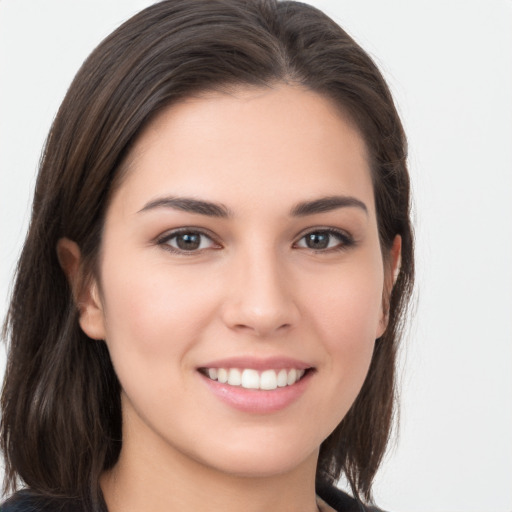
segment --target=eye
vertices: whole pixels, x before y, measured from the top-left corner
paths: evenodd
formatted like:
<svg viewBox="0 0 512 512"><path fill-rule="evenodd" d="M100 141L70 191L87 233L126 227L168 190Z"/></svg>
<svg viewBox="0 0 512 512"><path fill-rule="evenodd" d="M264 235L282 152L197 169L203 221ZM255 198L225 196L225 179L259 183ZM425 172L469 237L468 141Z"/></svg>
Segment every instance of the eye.
<svg viewBox="0 0 512 512"><path fill-rule="evenodd" d="M220 246L208 235L201 231L189 229L184 229L166 234L158 240L158 245L164 245L167 250L178 253L191 253L200 251L205 249L220 248Z"/></svg>
<svg viewBox="0 0 512 512"><path fill-rule="evenodd" d="M321 229L312 231L303 236L299 240L295 245L297 247L310 249L319 251L343 249L353 245L354 241L350 236L340 231L329 229Z"/></svg>

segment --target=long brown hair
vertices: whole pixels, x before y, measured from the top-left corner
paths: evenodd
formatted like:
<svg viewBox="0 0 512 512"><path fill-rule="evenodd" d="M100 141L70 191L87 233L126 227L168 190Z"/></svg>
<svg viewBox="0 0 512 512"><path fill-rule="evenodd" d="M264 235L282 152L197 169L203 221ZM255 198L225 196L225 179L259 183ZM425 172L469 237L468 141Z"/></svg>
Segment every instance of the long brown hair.
<svg viewBox="0 0 512 512"><path fill-rule="evenodd" d="M105 343L89 339L79 327L76 304L56 255L56 243L62 236L74 240L82 251L84 279L94 274L108 200L118 181L121 164L143 128L164 108L192 94L233 85L269 86L277 82L297 83L332 99L352 120L365 138L370 157L382 254L388 252L396 235L402 238L401 268L387 304L389 322L385 334L377 340L368 376L352 408L321 447L317 473L318 482L334 481L344 473L357 497L371 498L371 484L387 445L395 404L395 363L397 346L413 284L413 241L410 220L409 179L406 164L406 143L403 129L385 81L369 56L335 23L316 8L295 2L268 0L168 0L149 7L126 22L102 42L80 68L58 112L46 144L37 181L30 226L19 263L4 332L10 348L2 395L1 446L5 456L5 490L14 490L20 481L42 495L81 499L92 511L97 509L101 494L98 481L101 473L116 463L122 443L120 389Z"/></svg>

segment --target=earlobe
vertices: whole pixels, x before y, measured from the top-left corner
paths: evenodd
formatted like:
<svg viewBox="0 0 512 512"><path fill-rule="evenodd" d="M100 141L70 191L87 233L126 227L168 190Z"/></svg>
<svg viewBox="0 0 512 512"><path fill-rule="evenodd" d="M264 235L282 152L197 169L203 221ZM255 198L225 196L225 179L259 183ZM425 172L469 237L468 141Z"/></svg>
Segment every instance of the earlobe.
<svg viewBox="0 0 512 512"><path fill-rule="evenodd" d="M86 278L83 273L80 247L75 242L67 238L63 238L58 241L56 250L60 265L65 274L71 289L74 301L78 310L80 326L86 335L94 339L105 339L105 330L103 308L97 283L95 278Z"/></svg>
<svg viewBox="0 0 512 512"><path fill-rule="evenodd" d="M384 334L389 322L389 311L391 295L394 286L398 278L400 272L401 258L401 252L402 240L400 235L396 235L385 265L384 287L383 292L381 317L376 335L376 339L380 337Z"/></svg>

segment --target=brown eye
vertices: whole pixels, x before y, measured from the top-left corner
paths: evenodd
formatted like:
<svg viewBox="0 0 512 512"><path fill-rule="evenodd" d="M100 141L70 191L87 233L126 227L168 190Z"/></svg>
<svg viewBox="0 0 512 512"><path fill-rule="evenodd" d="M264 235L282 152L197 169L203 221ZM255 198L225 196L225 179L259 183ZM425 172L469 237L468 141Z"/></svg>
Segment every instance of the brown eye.
<svg viewBox="0 0 512 512"><path fill-rule="evenodd" d="M176 235L175 240L176 245L179 249L188 251L189 250L196 250L200 247L201 243L201 235L196 233L186 233L182 234Z"/></svg>
<svg viewBox="0 0 512 512"><path fill-rule="evenodd" d="M329 245L330 241L332 237L329 233L321 232L311 233L304 237L306 246L312 249L326 249Z"/></svg>
<svg viewBox="0 0 512 512"><path fill-rule="evenodd" d="M198 231L186 230L188 231L181 231L172 233L162 238L159 242L159 244L167 246L169 250L175 252L188 253L216 247L215 242L207 235Z"/></svg>
<svg viewBox="0 0 512 512"><path fill-rule="evenodd" d="M300 248L305 248L318 251L345 248L353 244L353 240L347 235L341 232L330 230L318 230L310 232L305 235L297 242L296 246Z"/></svg>

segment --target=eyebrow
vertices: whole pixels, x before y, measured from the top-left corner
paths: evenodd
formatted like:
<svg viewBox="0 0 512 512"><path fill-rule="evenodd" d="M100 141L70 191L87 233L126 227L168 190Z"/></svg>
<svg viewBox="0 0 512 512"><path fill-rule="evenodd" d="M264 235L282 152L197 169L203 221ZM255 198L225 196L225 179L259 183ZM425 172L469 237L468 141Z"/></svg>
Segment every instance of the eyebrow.
<svg viewBox="0 0 512 512"><path fill-rule="evenodd" d="M225 218L232 216L232 214L227 207L219 203L215 203L207 201L190 198L180 197L164 197L148 202L138 213L158 208L170 208L187 212L204 215L212 217Z"/></svg>
<svg viewBox="0 0 512 512"><path fill-rule="evenodd" d="M208 201L182 197L163 197L148 202L138 213L144 212L159 208L169 208L211 217L224 218L228 218L233 216L231 210L221 203L216 203ZM368 210L365 204L357 198L350 196L328 196L309 201L300 202L291 209L290 215L296 217L302 217L335 210L340 208L351 207L361 208L368 215Z"/></svg>
<svg viewBox="0 0 512 512"><path fill-rule="evenodd" d="M362 209L368 215L368 207L360 200L351 196L329 196L314 200L302 202L296 205L291 211L291 215L300 217L320 213L326 212L341 208L350 207L354 207Z"/></svg>

